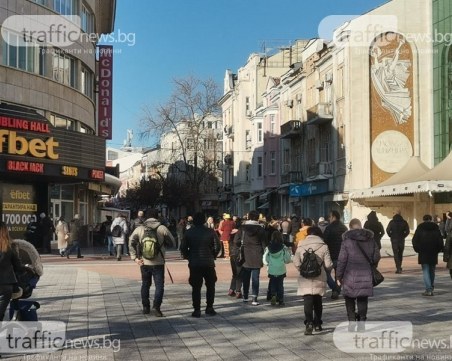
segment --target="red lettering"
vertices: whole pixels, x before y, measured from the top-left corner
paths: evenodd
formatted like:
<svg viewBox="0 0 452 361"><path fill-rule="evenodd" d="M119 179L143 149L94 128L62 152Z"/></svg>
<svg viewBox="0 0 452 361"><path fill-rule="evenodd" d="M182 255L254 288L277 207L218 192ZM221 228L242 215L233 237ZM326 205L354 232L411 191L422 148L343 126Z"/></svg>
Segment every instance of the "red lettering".
<svg viewBox="0 0 452 361"><path fill-rule="evenodd" d="M39 163L22 161L18 161L8 160L6 164L6 167L8 171L22 172L27 172L43 174L44 172L44 165L43 163Z"/></svg>

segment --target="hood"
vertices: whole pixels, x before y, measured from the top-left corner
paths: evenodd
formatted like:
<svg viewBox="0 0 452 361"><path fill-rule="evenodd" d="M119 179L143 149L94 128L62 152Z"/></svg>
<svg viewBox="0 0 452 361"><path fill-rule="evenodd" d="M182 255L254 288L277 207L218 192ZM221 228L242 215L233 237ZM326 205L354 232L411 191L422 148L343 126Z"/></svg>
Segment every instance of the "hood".
<svg viewBox="0 0 452 361"><path fill-rule="evenodd" d="M281 251L284 247L283 243L277 242L270 242L268 246L269 252L272 253L276 253Z"/></svg>
<svg viewBox="0 0 452 361"><path fill-rule="evenodd" d="M254 236L255 235L263 229L264 228L260 225L258 221L254 221L248 220L250 221L246 221L245 224L242 225L243 230L247 232L250 236Z"/></svg>
<svg viewBox="0 0 452 361"><path fill-rule="evenodd" d="M367 220L373 222L377 222L378 220L378 218L375 211L372 211L368 214L367 219Z"/></svg>
<svg viewBox="0 0 452 361"><path fill-rule="evenodd" d="M397 222L401 222L405 220L403 218L400 214L396 214L393 216L393 220Z"/></svg>
<svg viewBox="0 0 452 361"><path fill-rule="evenodd" d="M154 229L161 225L160 221L157 221L159 220L153 218L149 218L142 224L146 227L150 228L154 228Z"/></svg>
<svg viewBox="0 0 452 361"><path fill-rule="evenodd" d="M343 235L343 240L347 239L351 239L356 241L365 242L373 239L374 235L373 232L367 229L351 229L353 230L346 231Z"/></svg>
<svg viewBox="0 0 452 361"><path fill-rule="evenodd" d="M303 241L298 243L298 247L301 247L305 249L316 245L323 245L324 243L324 241L319 236L313 235L308 235Z"/></svg>

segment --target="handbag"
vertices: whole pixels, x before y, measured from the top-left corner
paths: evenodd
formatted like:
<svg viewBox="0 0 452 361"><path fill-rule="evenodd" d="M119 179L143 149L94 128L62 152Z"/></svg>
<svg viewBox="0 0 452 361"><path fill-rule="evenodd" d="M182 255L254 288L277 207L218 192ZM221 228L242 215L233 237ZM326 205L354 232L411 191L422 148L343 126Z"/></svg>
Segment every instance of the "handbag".
<svg viewBox="0 0 452 361"><path fill-rule="evenodd" d="M384 281L384 277L381 273L377 268L377 267L374 263L364 251L361 247L359 243L357 243L358 247L369 263L371 267L372 277L372 283L373 287L377 286Z"/></svg>
<svg viewBox="0 0 452 361"><path fill-rule="evenodd" d="M245 235L243 231L241 233L241 238L240 245L237 256L236 257L236 265L240 267L245 263L244 243L244 237Z"/></svg>

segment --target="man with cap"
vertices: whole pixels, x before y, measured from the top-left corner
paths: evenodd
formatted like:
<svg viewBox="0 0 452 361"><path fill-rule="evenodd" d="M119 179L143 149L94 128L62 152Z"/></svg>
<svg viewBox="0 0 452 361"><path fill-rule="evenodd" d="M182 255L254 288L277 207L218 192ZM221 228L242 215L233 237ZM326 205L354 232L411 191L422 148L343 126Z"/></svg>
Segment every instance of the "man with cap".
<svg viewBox="0 0 452 361"><path fill-rule="evenodd" d="M223 214L223 219L220 223L218 229L218 231L220 235L220 239L222 243L222 254L218 257L223 257L227 259L229 259L229 243L231 239L231 235L233 234L233 230L235 227L235 223L231 218L230 214L226 213Z"/></svg>

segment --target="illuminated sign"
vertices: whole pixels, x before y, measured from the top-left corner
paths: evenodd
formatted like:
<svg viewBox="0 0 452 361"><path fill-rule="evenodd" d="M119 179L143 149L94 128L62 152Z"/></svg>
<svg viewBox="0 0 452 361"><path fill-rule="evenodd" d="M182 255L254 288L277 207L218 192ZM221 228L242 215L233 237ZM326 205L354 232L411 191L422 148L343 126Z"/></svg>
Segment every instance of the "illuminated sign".
<svg viewBox="0 0 452 361"><path fill-rule="evenodd" d="M55 160L59 158L59 154L55 153L55 149L60 145L52 136L45 141L41 139L34 139L28 140L24 137L20 136L19 137L15 131L4 130L0 130L0 154L2 151L3 145L6 139L8 146L8 154L15 155L26 155L27 153L37 158L44 158L46 157Z"/></svg>
<svg viewBox="0 0 452 361"><path fill-rule="evenodd" d="M43 163L30 162L24 161L20 161L8 160L6 163L6 169L9 171L23 172L27 172L43 174L45 168Z"/></svg>
<svg viewBox="0 0 452 361"><path fill-rule="evenodd" d="M0 116L0 125L1 127L17 129L29 131L33 131L41 133L50 133L49 127L48 123L41 122L22 119L12 118L13 117Z"/></svg>
<svg viewBox="0 0 452 361"><path fill-rule="evenodd" d="M77 167L63 166L62 169L62 175L76 177L78 176L78 169Z"/></svg>
<svg viewBox="0 0 452 361"><path fill-rule="evenodd" d="M93 169L92 171L91 169L90 176L91 178L100 180L104 180L104 171L102 170L97 170Z"/></svg>
<svg viewBox="0 0 452 361"><path fill-rule="evenodd" d="M107 139L112 139L112 91L113 89L112 84L113 78L112 74L113 68L113 47L110 45L102 45L98 47L99 49L99 72L98 119L98 135Z"/></svg>

